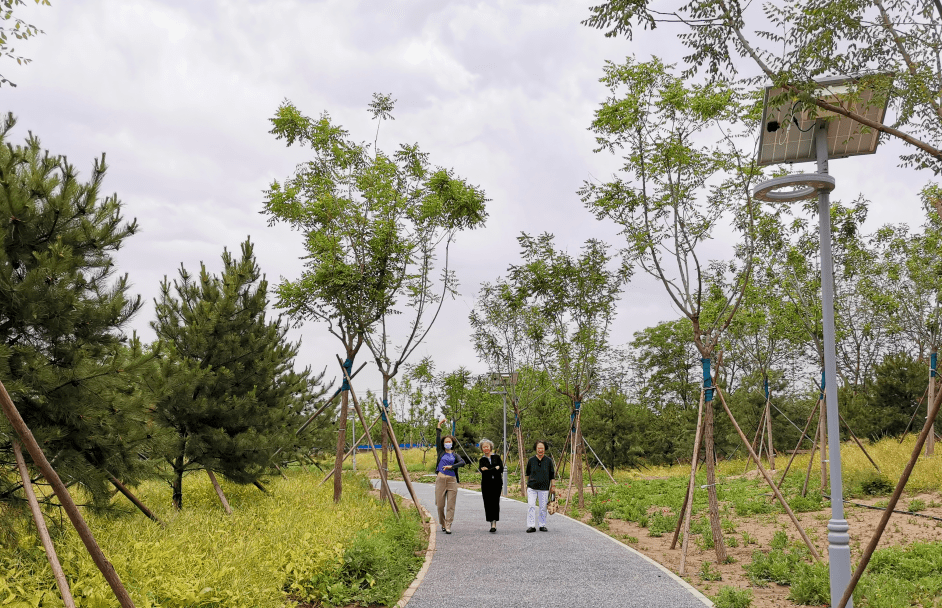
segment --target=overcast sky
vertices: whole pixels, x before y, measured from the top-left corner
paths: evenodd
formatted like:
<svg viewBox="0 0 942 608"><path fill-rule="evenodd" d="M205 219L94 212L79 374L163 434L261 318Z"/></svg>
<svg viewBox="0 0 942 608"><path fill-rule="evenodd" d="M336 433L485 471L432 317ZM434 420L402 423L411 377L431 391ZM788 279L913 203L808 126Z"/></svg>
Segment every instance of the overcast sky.
<svg viewBox="0 0 942 608"><path fill-rule="evenodd" d="M488 193L490 217L486 229L460 235L452 253L462 296L448 302L417 358L430 354L441 371L464 366L483 373L469 339L468 314L481 281L492 281L519 259L516 238L521 232L556 234L558 244L573 253L590 236L618 244L617 230L594 220L575 194L584 179L609 177L616 164L610 156L593 154L594 139L587 129L606 91L598 81L605 60L621 61L631 53L644 60L655 54L676 60L682 53L673 32L661 30L634 40L610 39L580 24L591 3L576 0L408 1L312 0L249 1L245 0L54 0L51 7L22 6L17 14L46 33L13 46L33 63L23 67L4 57L0 72L19 85L0 89L4 112L12 111L19 120L11 141L21 144L30 129L51 153L67 155L87 179L94 159L106 152L109 167L102 196L117 192L127 218L137 217L141 229L119 252L117 262L147 303L133 325L146 340L152 340L153 300L164 275L174 277L181 264L196 271L201 261L218 273L223 247L235 250L250 235L259 264L271 283L300 275L301 236L283 227L269 228L261 212L266 188L309 158L309 149L286 146L269 134L271 116L287 97L308 117L327 111L357 139L372 142L375 126L366 110L373 92L391 93L396 100L395 121L383 124L379 147L390 151L402 143L418 142L434 164L450 168ZM890 143L873 156L831 162L838 197L848 202L864 191L873 200L868 229L889 221L921 224L917 194L930 175L896 168L900 146ZM637 330L677 316L659 285L638 275L624 293L611 340L625 344ZM303 339L300 362L333 377L339 343L314 323L291 334ZM378 373L365 374L355 384L358 393L381 387Z"/></svg>

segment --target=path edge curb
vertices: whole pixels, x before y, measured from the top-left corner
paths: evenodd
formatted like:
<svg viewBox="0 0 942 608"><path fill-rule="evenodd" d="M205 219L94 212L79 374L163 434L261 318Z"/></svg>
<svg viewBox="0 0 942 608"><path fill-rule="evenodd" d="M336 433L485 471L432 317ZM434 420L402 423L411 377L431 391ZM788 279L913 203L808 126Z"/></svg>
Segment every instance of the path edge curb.
<svg viewBox="0 0 942 608"><path fill-rule="evenodd" d="M423 516L428 518L430 528L429 543L427 548L424 562L412 583L404 592L402 596L395 606L395 608L405 608L420 585L423 581L428 571L434 555L436 544L436 523L431 514L423 505L419 504L417 506L422 512Z"/></svg>
<svg viewBox="0 0 942 608"><path fill-rule="evenodd" d="M685 580L669 569L655 560L626 544L586 523L579 520L560 513L555 514L560 515L589 529L633 553L656 567L689 591L693 596L701 601L707 606L714 607L715 605L708 597Z"/></svg>

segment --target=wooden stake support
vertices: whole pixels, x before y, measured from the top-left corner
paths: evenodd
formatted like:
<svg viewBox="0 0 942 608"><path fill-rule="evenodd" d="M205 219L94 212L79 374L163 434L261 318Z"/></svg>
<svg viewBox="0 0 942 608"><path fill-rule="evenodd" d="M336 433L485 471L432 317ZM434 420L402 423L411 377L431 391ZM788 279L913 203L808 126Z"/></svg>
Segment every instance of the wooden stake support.
<svg viewBox="0 0 942 608"><path fill-rule="evenodd" d="M699 452L702 435L704 400L704 391L701 390L698 412L697 425L695 433L695 445L694 452L691 464L691 472L688 484L687 495L685 501L685 508L681 516L683 520L683 536L681 560L679 570L679 575L683 576L685 569L685 565L689 538L690 522L693 504L693 497L696 471L699 459ZM677 537L677 532L676 530L672 541L671 548L675 548Z"/></svg>
<svg viewBox="0 0 942 608"><path fill-rule="evenodd" d="M364 431L359 438L355 441L353 445L344 455L344 461L356 450L358 445L367 437L367 433ZM325 477L321 481L318 485L322 485L333 476L335 471L332 467ZM368 430L372 430L375 426L375 424L381 420L381 417L377 417L369 427Z"/></svg>
<svg viewBox="0 0 942 608"><path fill-rule="evenodd" d="M215 491L219 499L227 514L232 514L232 510L214 474L210 469L206 469L208 475L211 481Z"/></svg>
<svg viewBox="0 0 942 608"><path fill-rule="evenodd" d="M27 449L43 476L50 485L95 563L108 583L122 608L134 608L134 604L111 563L106 558L66 487L48 461L38 443L23 420L2 383L0 381L0 407Z"/></svg>
<svg viewBox="0 0 942 608"><path fill-rule="evenodd" d="M815 406L810 413L806 422L806 424L802 431L802 433L794 449L787 465L776 487L780 487L786 476L797 454L802 442L807 437L807 432L811 422L814 418L816 412L817 406Z"/></svg>
<svg viewBox="0 0 942 608"><path fill-rule="evenodd" d="M75 608L75 604L66 578L58 558L37 499L32 486L24 458L18 441L13 438L12 445L15 458L33 518L36 524L40 538L55 579L61 597L66 608Z"/></svg>
<svg viewBox="0 0 942 608"><path fill-rule="evenodd" d="M395 433L388 415L388 411L383 404L379 404L380 409L383 413L385 418L385 425L391 438L399 467L411 498L417 511L421 514L420 504L410 479L405 461L400 449L398 443ZM364 428L366 428L366 420L362 413L351 385L351 377L346 375L346 371L344 368L344 374L350 386L350 394L360 420ZM381 471L380 474L389 496L391 503L395 506L395 501L389 489L385 476L385 472ZM371 448L376 459L377 467L379 469L381 465L372 442L370 441ZM394 510L398 513L398 507L394 506Z"/></svg>
<svg viewBox="0 0 942 608"><path fill-rule="evenodd" d="M932 430L942 399L942 391L940 391L929 404L929 409L926 422L918 437L909 461L900 478L881 519L851 578L851 580L840 601L837 608L845 608L871 558L873 553L878 545L887 524L899 500L915 466L925 443Z"/></svg>
<svg viewBox="0 0 942 608"><path fill-rule="evenodd" d="M802 538L811 553L817 561L821 562L821 557L803 529L781 493L768 473L758 460L747 439L735 419L735 418L727 405L722 390L717 386L714 387L720 397L721 402L726 413L743 442L751 452L756 461L760 472L777 497L781 505L786 512Z"/></svg>
<svg viewBox="0 0 942 608"><path fill-rule="evenodd" d="M158 523L163 527L166 527L166 524L151 512L122 482L112 475L109 474L109 479L116 489L132 502L142 513L152 520Z"/></svg>

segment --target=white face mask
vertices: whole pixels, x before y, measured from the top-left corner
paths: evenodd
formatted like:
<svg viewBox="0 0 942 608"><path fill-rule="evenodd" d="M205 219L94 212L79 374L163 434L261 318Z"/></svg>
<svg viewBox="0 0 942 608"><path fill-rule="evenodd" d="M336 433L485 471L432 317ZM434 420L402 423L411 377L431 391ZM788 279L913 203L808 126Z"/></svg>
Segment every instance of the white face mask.
<svg viewBox="0 0 942 608"><path fill-rule="evenodd" d="M447 449L451 449L452 447L452 443L450 442L445 442L444 444L444 448Z"/></svg>

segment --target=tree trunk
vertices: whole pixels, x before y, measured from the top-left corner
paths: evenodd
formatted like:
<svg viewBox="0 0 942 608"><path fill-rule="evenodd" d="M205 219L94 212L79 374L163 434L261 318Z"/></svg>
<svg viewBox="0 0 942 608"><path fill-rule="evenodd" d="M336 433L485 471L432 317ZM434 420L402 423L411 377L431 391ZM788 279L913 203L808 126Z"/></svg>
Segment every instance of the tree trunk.
<svg viewBox="0 0 942 608"><path fill-rule="evenodd" d="M581 407L575 418L575 435L573 439L575 448L574 452L575 458L572 464L571 469L575 484L578 492L578 505L580 509L585 509L583 471L584 453L585 452L583 443L581 425Z"/></svg>
<svg viewBox="0 0 942 608"><path fill-rule="evenodd" d="M334 473L334 492L333 499L335 503L339 503L342 496L342 465L344 457L346 438L346 421L348 414L348 390L343 390L341 400L341 410L338 417L338 435L335 460Z"/></svg>
<svg viewBox="0 0 942 608"><path fill-rule="evenodd" d="M925 456L929 457L933 456L934 452L935 441L934 422L927 436L925 447ZM935 394L935 378L930 374L930 380L928 390L928 402L929 404L933 403ZM931 371L934 373L935 369Z"/></svg>
<svg viewBox="0 0 942 608"><path fill-rule="evenodd" d="M388 465L389 455L389 435L386 424L383 424L381 431L381 442L382 446L381 451L381 465L382 471L378 471L382 478L388 479L388 473L389 469ZM381 485L380 491L381 499L386 499L386 486Z"/></svg>
<svg viewBox="0 0 942 608"><path fill-rule="evenodd" d="M523 438L521 425L519 423L521 419L518 400L513 398L512 403L515 415L515 434L517 442L519 463L520 479L520 488L521 496L525 498L527 494L526 492L525 465L526 465L525 448L523 444ZM504 466L506 467L506 462Z"/></svg>
<svg viewBox="0 0 942 608"><path fill-rule="evenodd" d="M716 556L718 564L725 563L727 557L726 553L719 512L715 475L714 430L714 410L712 400L705 403L704 437L708 496L710 522Z"/></svg>
<svg viewBox="0 0 942 608"><path fill-rule="evenodd" d="M38 502L32 487L24 458L18 441L14 439L12 443L14 454L27 498L39 535L63 602L66 608L76 608L70 589L49 534Z"/></svg>
<svg viewBox="0 0 942 608"><path fill-rule="evenodd" d="M182 488L182 481L185 467L184 460L184 456L181 450L181 452L174 461L173 466L174 476L172 486L172 503L174 508L178 511L182 509L182 497L183 493Z"/></svg>
<svg viewBox="0 0 942 608"><path fill-rule="evenodd" d="M33 461L53 490L90 555L108 583L122 608L134 608L134 604L111 563L108 560L95 540L92 533L67 489L45 456L40 446L23 420L2 383L0 381L0 407L8 419L30 454Z"/></svg>
<svg viewBox="0 0 942 608"><path fill-rule="evenodd" d="M771 418L771 402L767 400L766 405L767 442L769 465L770 471L774 472L776 468L775 465L775 453L774 451Z"/></svg>

